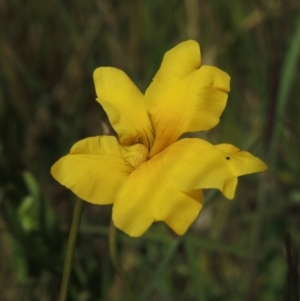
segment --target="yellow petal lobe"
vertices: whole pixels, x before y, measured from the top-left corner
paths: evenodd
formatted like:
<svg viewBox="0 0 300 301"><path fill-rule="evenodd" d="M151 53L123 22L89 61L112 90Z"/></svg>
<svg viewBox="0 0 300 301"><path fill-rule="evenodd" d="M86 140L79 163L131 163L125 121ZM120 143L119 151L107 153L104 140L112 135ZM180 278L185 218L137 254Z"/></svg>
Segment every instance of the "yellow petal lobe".
<svg viewBox="0 0 300 301"><path fill-rule="evenodd" d="M180 191L170 183L167 182L163 171L163 157L157 159L153 158L140 165L137 169L132 172L128 179L120 189L117 194L117 199L113 206L113 219L115 226L129 235L135 237L141 236L150 227L153 222L163 221L175 232L180 235L185 233L185 232L198 215L202 207L202 194L200 190L197 191L185 192Z"/></svg>
<svg viewBox="0 0 300 301"><path fill-rule="evenodd" d="M134 168L126 161L116 138L109 136L98 136L84 139L76 143L71 149L70 153L60 159L52 166L51 171L52 176L61 184L69 188L72 192L85 201L95 204L109 204L115 202L115 193L126 180Z"/></svg>
<svg viewBox="0 0 300 301"><path fill-rule="evenodd" d="M166 177L174 186L183 191L189 191L197 189L209 189L214 188L219 189L229 200L234 197L236 187L238 182L237 177L243 175L263 171L268 167L259 159L247 152L240 151L234 145L224 144L214 146L203 139L193 139L183 139L178 141L170 146L163 152L158 155L164 158L164 170Z"/></svg>
<svg viewBox="0 0 300 301"><path fill-rule="evenodd" d="M226 157L226 161L232 172L235 176L239 176L247 174L252 173L263 171L267 169L267 165L262 161L248 152L244 151L240 151L239 149L232 145L228 144L220 144L213 147L220 150Z"/></svg>
<svg viewBox="0 0 300 301"><path fill-rule="evenodd" d="M168 191L168 196L170 199L173 198L173 202L162 202L159 198L155 199L152 205L152 209L156 217L156 221L163 221L178 235L183 235L187 230L191 224L197 217L202 207L203 201L203 195L201 190L196 190L189 192L183 192L178 190L174 187L170 186L168 187L169 183L165 182L166 187L166 191Z"/></svg>
<svg viewBox="0 0 300 301"><path fill-rule="evenodd" d="M94 78L97 100L103 107L107 114L111 124L117 133L118 134L121 145L129 146L133 144L140 143L144 144L149 150L152 145L154 138L153 129L144 102L144 96L126 74L122 71L112 67L99 67L94 72Z"/></svg>
<svg viewBox="0 0 300 301"><path fill-rule="evenodd" d="M146 92L145 97L146 105L152 121L153 126L155 130L155 141L150 154L150 158L158 153L177 140L183 133L207 130L218 124L220 115L221 115L226 105L229 90L230 78L226 73L216 67L208 66L200 66L200 51L199 44L194 41L186 41L178 45L166 53L164 57L160 68Z"/></svg>

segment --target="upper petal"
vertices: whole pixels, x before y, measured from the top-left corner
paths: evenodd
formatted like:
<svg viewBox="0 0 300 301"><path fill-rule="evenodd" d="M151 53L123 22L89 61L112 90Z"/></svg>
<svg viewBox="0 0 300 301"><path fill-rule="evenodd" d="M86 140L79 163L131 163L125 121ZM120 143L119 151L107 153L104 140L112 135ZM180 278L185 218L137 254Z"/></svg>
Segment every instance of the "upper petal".
<svg viewBox="0 0 300 301"><path fill-rule="evenodd" d="M117 200L114 204L113 209L113 220L115 225L120 229L129 235L134 237L141 236L150 226L155 221L163 221L178 234L183 234L196 218L202 206L202 195L201 191L182 192L166 181L163 175L163 162L162 158L156 159L153 158L143 164L131 174L126 182L119 190Z"/></svg>
<svg viewBox="0 0 300 301"><path fill-rule="evenodd" d="M118 134L121 145L129 146L133 144L140 143L144 144L149 150L152 145L154 138L153 130L144 102L144 96L124 72L115 68L109 67L103 67L95 69L94 73L94 79L97 97L97 101L103 106L113 127Z"/></svg>
<svg viewBox="0 0 300 301"><path fill-rule="evenodd" d="M107 204L115 202L115 193L128 177L133 168L124 158L116 138L111 136L98 136L84 139L76 143L71 149L70 153L60 159L52 166L51 171L52 176L60 183L68 188L80 198L88 202L95 204Z"/></svg>
<svg viewBox="0 0 300 301"><path fill-rule="evenodd" d="M229 90L230 78L226 73L217 68L210 66L200 66L200 48L197 42L191 40L181 43L166 53L159 70L145 94L146 105L151 118L156 135L155 141L150 156L150 158L178 139L183 133L203 130L207 130L213 127L219 122L219 118L225 107Z"/></svg>
<svg viewBox="0 0 300 301"><path fill-rule="evenodd" d="M180 190L189 191L193 189L215 188L220 190L227 198L232 199L234 196L237 183L237 177L243 175L251 173L258 172L265 170L268 167L258 158L245 151L241 151L232 145L227 144L223 144L215 146L204 140L198 139L187 139L180 140L168 147L165 151L160 154L164 159L164 171L169 181Z"/></svg>

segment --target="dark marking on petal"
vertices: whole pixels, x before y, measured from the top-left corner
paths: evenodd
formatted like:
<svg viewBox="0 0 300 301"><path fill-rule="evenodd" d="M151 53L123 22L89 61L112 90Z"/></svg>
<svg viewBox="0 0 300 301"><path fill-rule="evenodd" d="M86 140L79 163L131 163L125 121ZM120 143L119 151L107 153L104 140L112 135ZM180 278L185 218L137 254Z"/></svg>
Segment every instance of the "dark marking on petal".
<svg viewBox="0 0 300 301"><path fill-rule="evenodd" d="M230 157L226 157L226 160L230 160Z"/></svg>

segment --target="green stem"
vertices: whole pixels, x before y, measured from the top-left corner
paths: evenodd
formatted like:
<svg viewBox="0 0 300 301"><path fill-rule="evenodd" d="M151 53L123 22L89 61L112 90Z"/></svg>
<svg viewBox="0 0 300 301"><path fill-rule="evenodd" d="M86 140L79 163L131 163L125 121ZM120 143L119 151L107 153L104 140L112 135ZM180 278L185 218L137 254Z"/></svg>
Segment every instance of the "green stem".
<svg viewBox="0 0 300 301"><path fill-rule="evenodd" d="M66 256L64 264L63 276L61 286L59 297L58 301L64 301L66 300L68 291L70 275L72 266L72 261L76 242L79 228L83 209L83 203L84 202L79 199L77 199L74 210L72 220L68 242L66 253Z"/></svg>
<svg viewBox="0 0 300 301"><path fill-rule="evenodd" d="M118 255L117 252L117 230L112 221L110 226L109 233L109 249L111 260L118 274L121 279L124 286L127 292L127 298L129 301L133 301L135 300L133 291L128 277L124 271L119 261Z"/></svg>

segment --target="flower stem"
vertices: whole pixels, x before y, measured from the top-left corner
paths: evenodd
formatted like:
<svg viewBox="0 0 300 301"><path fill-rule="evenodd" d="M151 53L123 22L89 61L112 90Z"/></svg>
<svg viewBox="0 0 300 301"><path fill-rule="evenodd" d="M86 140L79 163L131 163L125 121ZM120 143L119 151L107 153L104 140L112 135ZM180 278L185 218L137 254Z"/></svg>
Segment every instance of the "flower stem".
<svg viewBox="0 0 300 301"><path fill-rule="evenodd" d="M79 228L83 209L83 201L79 199L77 199L74 210L72 220L69 236L67 248L66 252L66 256L64 264L63 274L60 291L59 297L58 301L64 301L66 300L68 291L70 275L72 266L72 261L76 242Z"/></svg>
<svg viewBox="0 0 300 301"><path fill-rule="evenodd" d="M109 249L111 260L119 276L120 277L125 288L127 293L127 297L128 301L133 301L135 300L133 291L128 277L124 271L119 261L118 255L117 252L117 230L112 221L111 223L109 233Z"/></svg>

